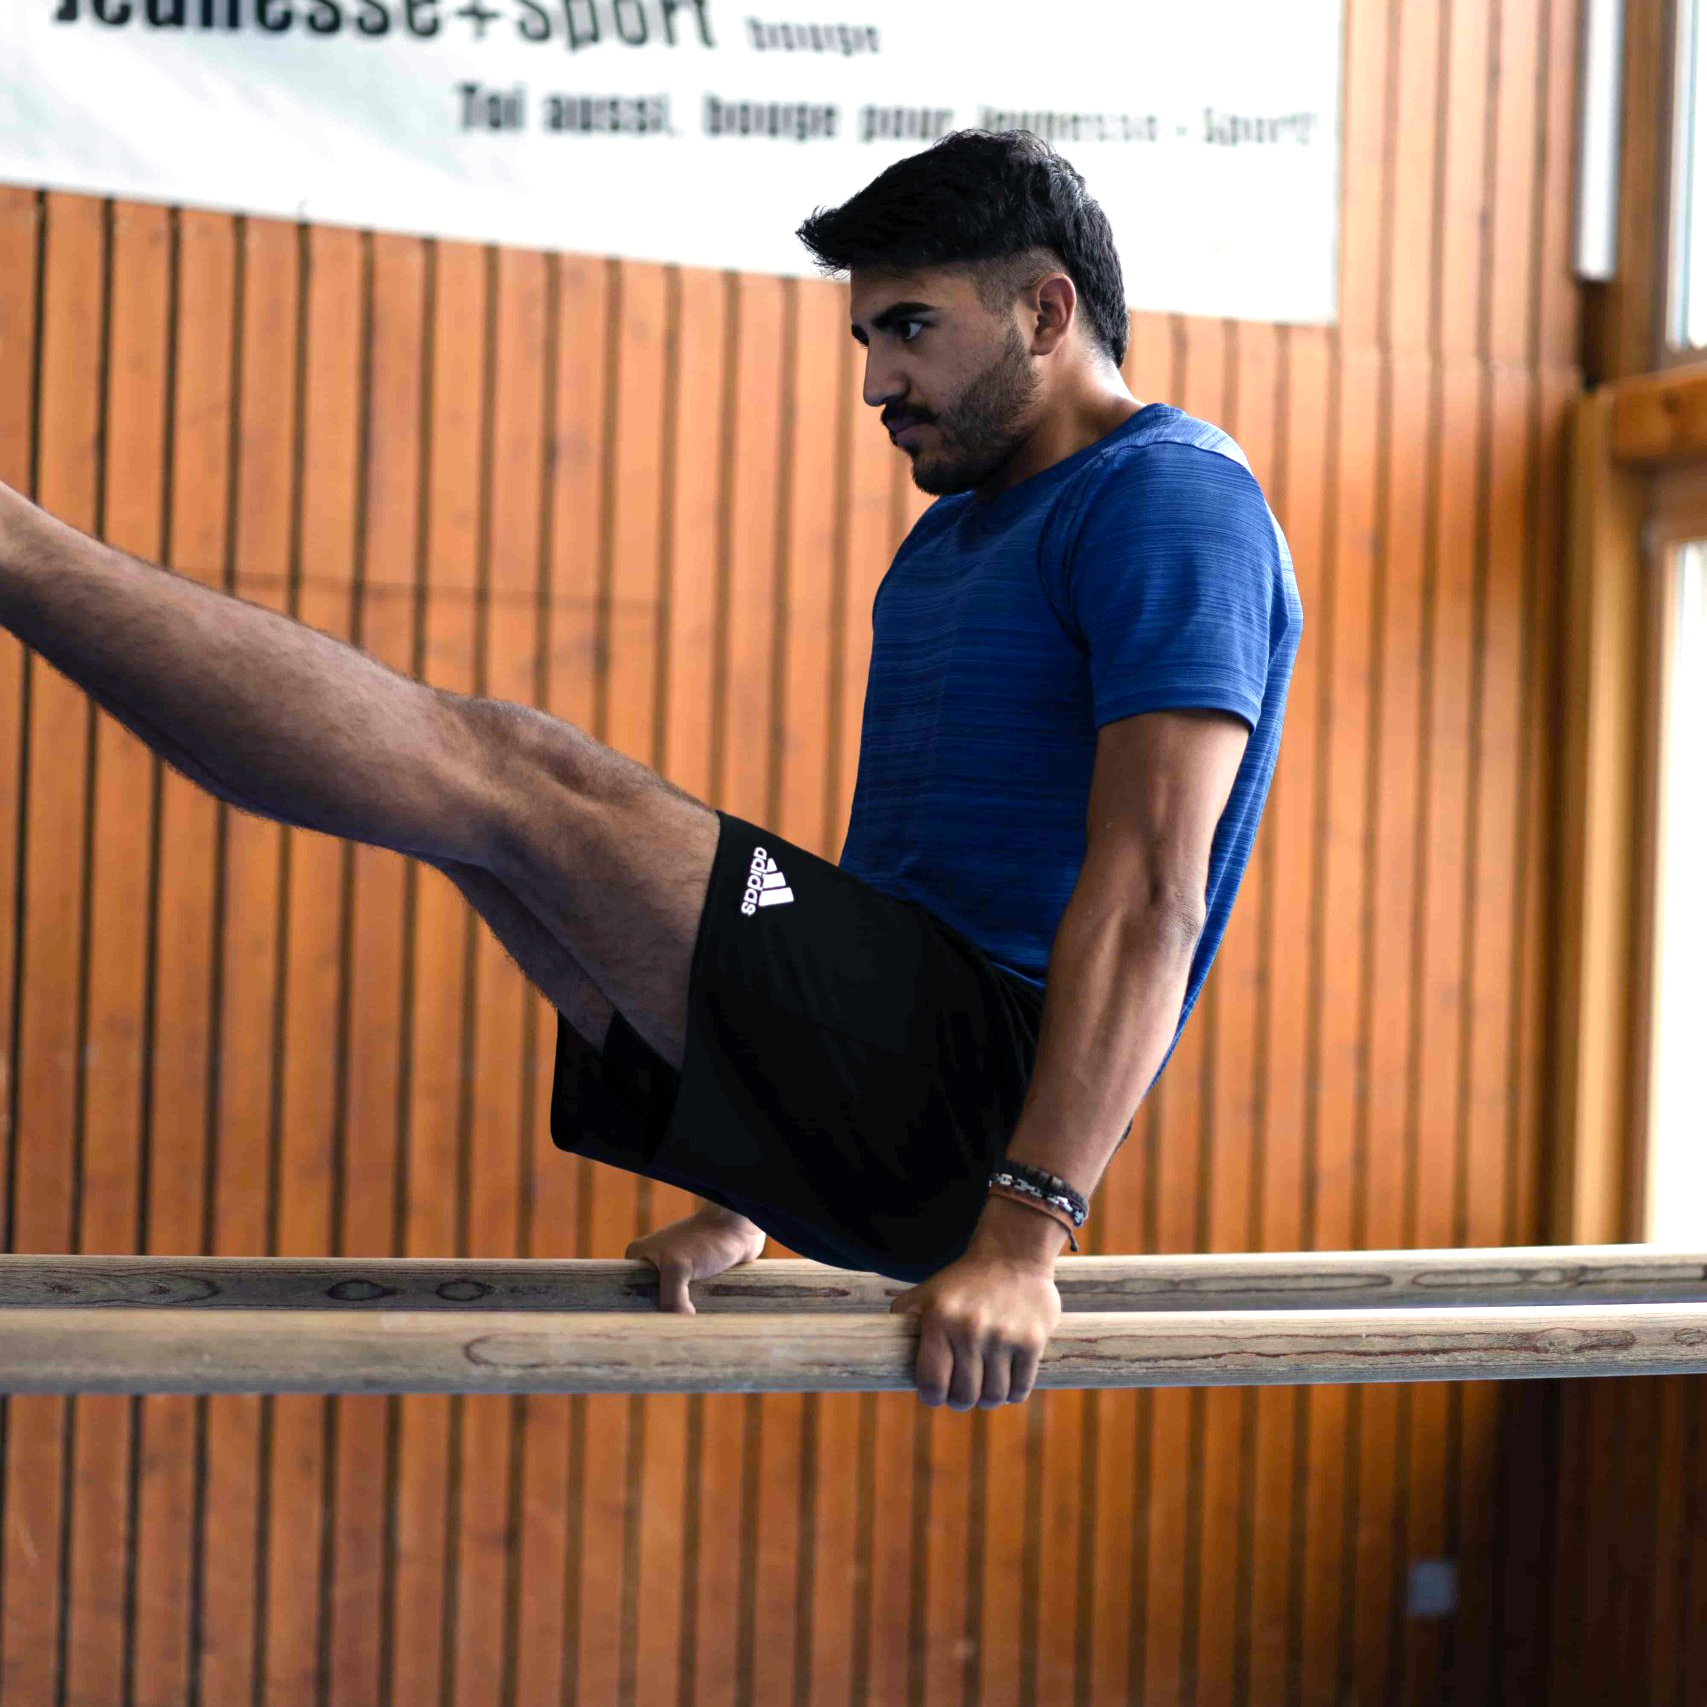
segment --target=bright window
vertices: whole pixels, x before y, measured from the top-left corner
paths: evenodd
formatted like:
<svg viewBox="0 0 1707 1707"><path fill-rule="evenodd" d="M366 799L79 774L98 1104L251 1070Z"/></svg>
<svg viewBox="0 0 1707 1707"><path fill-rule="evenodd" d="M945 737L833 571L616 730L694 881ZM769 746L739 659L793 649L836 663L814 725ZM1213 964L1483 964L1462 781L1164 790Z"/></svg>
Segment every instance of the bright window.
<svg viewBox="0 0 1707 1707"><path fill-rule="evenodd" d="M1707 345L1707 115L1700 108L1707 95L1707 19L1703 19L1703 0L1678 0L1672 176L1672 244L1669 340L1674 347L1695 348Z"/></svg>
<svg viewBox="0 0 1707 1707"><path fill-rule="evenodd" d="M1696 541L1669 554L1674 612L1663 719L1656 902L1654 1043L1649 1181L1649 1240L1694 1249L1707 1237L1707 541Z"/></svg>

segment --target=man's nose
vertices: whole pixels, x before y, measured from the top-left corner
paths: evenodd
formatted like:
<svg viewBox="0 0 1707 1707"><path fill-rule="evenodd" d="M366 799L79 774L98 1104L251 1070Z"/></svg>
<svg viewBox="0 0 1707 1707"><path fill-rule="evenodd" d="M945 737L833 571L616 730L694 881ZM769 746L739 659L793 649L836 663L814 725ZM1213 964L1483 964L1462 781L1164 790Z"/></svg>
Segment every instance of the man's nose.
<svg viewBox="0 0 1707 1707"><path fill-rule="evenodd" d="M864 401L870 407L898 411L903 407L900 401L900 388L893 374L885 373L880 364L874 363L868 359L862 392Z"/></svg>

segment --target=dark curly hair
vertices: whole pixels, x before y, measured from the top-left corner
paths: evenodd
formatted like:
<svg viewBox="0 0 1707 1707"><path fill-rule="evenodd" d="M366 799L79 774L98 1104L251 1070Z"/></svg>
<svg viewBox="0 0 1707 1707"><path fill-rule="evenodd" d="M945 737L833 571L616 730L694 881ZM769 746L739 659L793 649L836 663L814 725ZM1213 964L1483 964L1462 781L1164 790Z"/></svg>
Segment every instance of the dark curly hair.
<svg viewBox="0 0 1707 1707"><path fill-rule="evenodd" d="M986 313L1006 314L1022 291L1050 270L1064 270L1073 281L1094 341L1119 368L1127 352L1129 325L1122 272L1107 218L1078 173L1047 141L1028 131L957 130L940 138L930 148L894 163L837 209L816 209L796 231L827 275L858 267L905 271L939 268L971 278Z"/></svg>

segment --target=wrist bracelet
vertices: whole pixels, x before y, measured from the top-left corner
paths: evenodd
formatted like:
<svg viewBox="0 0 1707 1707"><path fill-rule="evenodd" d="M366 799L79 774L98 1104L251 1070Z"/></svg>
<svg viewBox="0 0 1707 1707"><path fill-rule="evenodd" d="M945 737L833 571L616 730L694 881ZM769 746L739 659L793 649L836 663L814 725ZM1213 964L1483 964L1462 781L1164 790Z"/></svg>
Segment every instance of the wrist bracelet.
<svg viewBox="0 0 1707 1707"><path fill-rule="evenodd" d="M1022 1162L1004 1161L992 1173L987 1183L989 1188L1002 1187L1066 1217L1070 1240L1074 1229L1083 1226L1088 1214L1087 1200L1058 1176L1043 1169ZM1076 1251L1078 1247L1075 1239L1071 1246Z"/></svg>
<svg viewBox="0 0 1707 1707"><path fill-rule="evenodd" d="M1070 1248L1076 1253L1079 1249L1074 1233L1073 1225L1066 1212L1036 1197L1000 1184L993 1184L989 1189L989 1195L1015 1202L1045 1215L1066 1232Z"/></svg>

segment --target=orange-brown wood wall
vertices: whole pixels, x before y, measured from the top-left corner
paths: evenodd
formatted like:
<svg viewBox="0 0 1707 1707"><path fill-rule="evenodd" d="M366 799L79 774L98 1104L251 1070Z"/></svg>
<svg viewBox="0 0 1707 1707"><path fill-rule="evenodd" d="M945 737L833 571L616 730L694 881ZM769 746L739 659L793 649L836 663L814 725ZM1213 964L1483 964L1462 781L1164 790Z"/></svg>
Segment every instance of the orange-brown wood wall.
<svg viewBox="0 0 1707 1707"><path fill-rule="evenodd" d="M1318 1704L1575 1699L1550 1612L1559 1383L1041 1394L997 1414L929 1412L911 1396L4 1398L0 1694L9 1703L627 1703ZM1097 1197L1089 1249L1158 1252L1514 1244L1544 1238L1546 1039L1564 420L1578 383L1578 308L1568 262L1575 15L1567 0L1348 0L1341 323L1330 330L1136 316L1129 384L1221 423L1241 439L1291 538L1307 620L1268 814L1203 1002ZM0 476L124 548L296 615L443 687L546 706L706 799L836 858L851 802L875 587L923 499L865 406L841 286L358 233L34 191L0 189ZM228 810L166 767L52 669L0 635L0 1041L4 1249L34 1252L599 1255L685 1207L681 1194L555 1152L545 1134L555 1016L436 871ZM1412 1611L1412 1565L1456 1561L1458 1611Z"/></svg>

